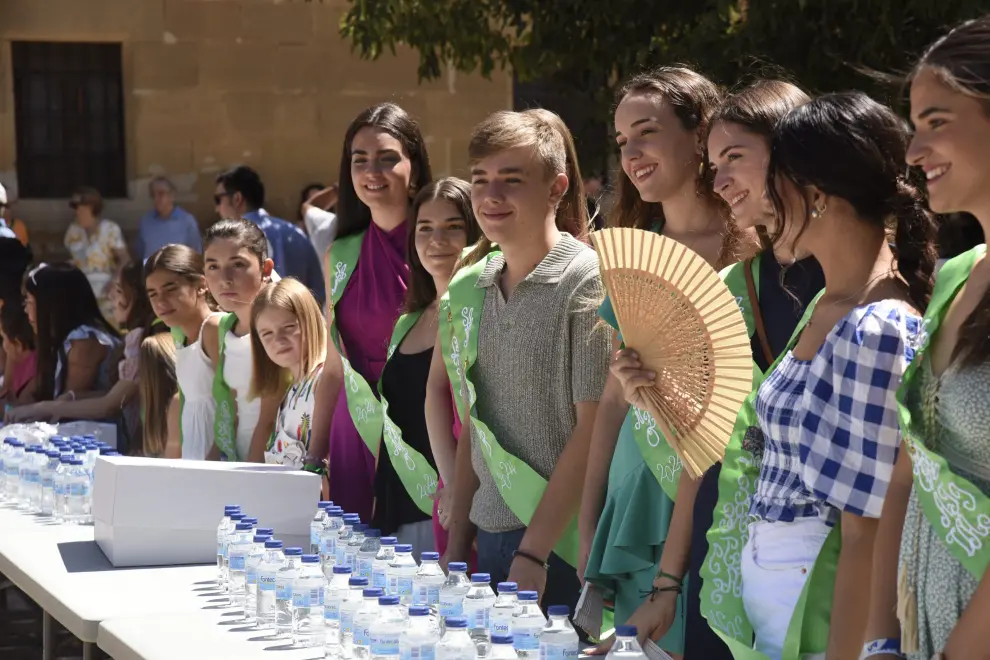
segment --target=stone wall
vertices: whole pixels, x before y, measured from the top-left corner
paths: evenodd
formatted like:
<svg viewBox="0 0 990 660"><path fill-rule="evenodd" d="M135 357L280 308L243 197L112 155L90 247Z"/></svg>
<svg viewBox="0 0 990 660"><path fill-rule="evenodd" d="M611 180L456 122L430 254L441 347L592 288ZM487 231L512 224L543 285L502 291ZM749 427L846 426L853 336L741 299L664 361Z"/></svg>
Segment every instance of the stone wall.
<svg viewBox="0 0 990 660"><path fill-rule="evenodd" d="M337 180L343 135L350 120L362 109L379 101L394 100L421 120L437 175L465 173L467 135L474 124L494 110L512 107L511 76L497 72L490 82L478 76L450 73L442 80L417 84L415 53L405 51L370 62L359 59L337 32L345 0L129 0L0 0L0 179L16 197L15 128L9 42L19 40L122 42L126 146L129 199L108 201L104 215L118 222L129 235L141 214L150 206L146 184L153 175L168 174L178 186L180 203L196 214L203 226L214 220L212 197L216 172L235 163L248 163L263 174L272 213L294 217L296 197L305 182ZM70 213L64 200L19 200L17 210L35 234L31 242L59 245Z"/></svg>

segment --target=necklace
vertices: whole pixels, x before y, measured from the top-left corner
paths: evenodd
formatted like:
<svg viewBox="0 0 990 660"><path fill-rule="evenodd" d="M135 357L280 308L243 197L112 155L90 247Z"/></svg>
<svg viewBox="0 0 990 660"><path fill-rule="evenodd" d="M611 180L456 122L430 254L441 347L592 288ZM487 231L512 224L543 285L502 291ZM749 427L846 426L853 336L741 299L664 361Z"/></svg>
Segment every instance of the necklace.
<svg viewBox="0 0 990 660"><path fill-rule="evenodd" d="M849 295L832 302L831 305L837 305L848 301L859 296L871 286L877 280L893 274L893 271L888 271L878 274L871 278L860 288ZM806 325L809 327L813 325L813 314Z"/></svg>

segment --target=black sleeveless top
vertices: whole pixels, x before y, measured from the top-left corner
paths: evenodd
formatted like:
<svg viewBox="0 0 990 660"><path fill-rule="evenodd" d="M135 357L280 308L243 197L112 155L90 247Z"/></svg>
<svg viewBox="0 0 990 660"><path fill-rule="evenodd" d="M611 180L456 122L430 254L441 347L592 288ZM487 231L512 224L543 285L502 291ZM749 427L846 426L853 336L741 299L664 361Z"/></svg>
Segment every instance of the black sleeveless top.
<svg viewBox="0 0 990 660"><path fill-rule="evenodd" d="M427 383L433 352L432 348L413 354L403 354L397 349L386 365L381 375L382 393L389 403L388 411L389 417L401 431L404 442L424 456L432 467L436 468L427 431L425 415L425 400ZM383 441L380 447L375 479L375 506L371 526L381 530L383 536L393 535L400 526L432 519L417 507L396 473L387 445Z"/></svg>

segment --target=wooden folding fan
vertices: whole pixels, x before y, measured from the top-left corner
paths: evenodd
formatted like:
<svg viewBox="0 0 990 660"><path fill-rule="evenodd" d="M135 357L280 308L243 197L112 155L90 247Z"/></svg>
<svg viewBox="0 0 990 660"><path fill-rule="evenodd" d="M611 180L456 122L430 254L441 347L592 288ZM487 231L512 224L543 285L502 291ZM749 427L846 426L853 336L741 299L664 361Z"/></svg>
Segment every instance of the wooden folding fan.
<svg viewBox="0 0 990 660"><path fill-rule="evenodd" d="M717 273L702 257L674 240L643 230L619 228L592 233L592 242L599 255L601 272L625 345L638 353L644 368L656 372L655 385L642 388L643 400L669 445L676 451L689 475L696 479L723 457L739 410L752 389L753 367L750 342L739 304Z"/></svg>

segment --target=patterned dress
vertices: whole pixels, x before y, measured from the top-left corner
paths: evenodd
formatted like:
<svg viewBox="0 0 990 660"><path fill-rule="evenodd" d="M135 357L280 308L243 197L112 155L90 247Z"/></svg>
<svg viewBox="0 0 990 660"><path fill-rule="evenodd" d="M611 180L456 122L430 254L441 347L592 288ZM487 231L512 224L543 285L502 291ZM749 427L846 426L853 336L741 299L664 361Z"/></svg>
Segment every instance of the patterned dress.
<svg viewBox="0 0 990 660"><path fill-rule="evenodd" d="M109 322L113 322L113 305L109 295L109 284L113 278L115 262L115 250L126 250L121 229L116 223L105 219L99 221L96 231L90 234L75 221L70 225L64 237L64 243L72 257L72 261L88 278L96 296L105 319Z"/></svg>
<svg viewBox="0 0 990 660"><path fill-rule="evenodd" d="M985 495L990 496L990 389L990 363L963 367L951 366L937 379L931 370L931 361L925 359L905 396L905 404L928 432L917 436L925 438L926 446L943 456L953 472L968 480ZM949 636L976 590L979 583L953 555L922 512L915 490L912 488L901 544L901 563L907 567L909 584L915 585L918 609L918 630L919 652L908 654L909 660L926 660L944 648Z"/></svg>
<svg viewBox="0 0 990 660"><path fill-rule="evenodd" d="M315 402L315 389L323 369L322 364L310 374L290 387L281 403L275 427L268 443L265 454L265 462L271 464L279 464L301 469L304 464L310 440L312 416Z"/></svg>

